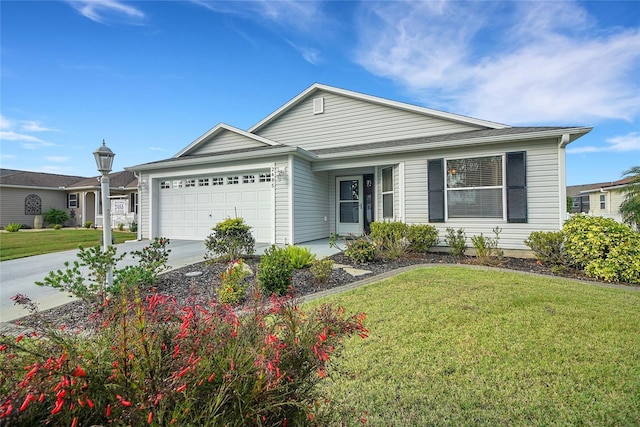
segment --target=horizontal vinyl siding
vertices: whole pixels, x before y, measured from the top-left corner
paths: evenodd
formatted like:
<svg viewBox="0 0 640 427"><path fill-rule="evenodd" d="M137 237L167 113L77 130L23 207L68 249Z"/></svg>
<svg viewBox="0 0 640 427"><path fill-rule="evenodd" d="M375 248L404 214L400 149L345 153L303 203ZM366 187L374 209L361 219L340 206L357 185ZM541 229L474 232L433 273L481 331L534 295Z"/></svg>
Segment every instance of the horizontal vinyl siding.
<svg viewBox="0 0 640 427"><path fill-rule="evenodd" d="M191 155L197 155L217 153L223 152L231 150L243 149L266 146L264 144L241 135L225 130L197 148L195 151L188 153Z"/></svg>
<svg viewBox="0 0 640 427"><path fill-rule="evenodd" d="M550 140L545 142L537 142L497 145L493 147L440 151L422 155L417 154L405 162L405 214L407 223L428 223L427 172L427 160L431 158L449 158L473 156L479 156L525 150L527 154L527 176L528 222L522 224L508 223L502 220L480 219L475 220L455 219L442 223L432 224L439 230L440 244L444 246L444 236L448 227L456 229L464 228L469 246L472 247L470 237L481 233L488 237L493 237L492 229L498 225L502 230L500 237L500 246L506 249L529 249L523 242L532 231L550 231L559 229L560 213L557 140Z"/></svg>
<svg viewBox="0 0 640 427"><path fill-rule="evenodd" d="M329 205L328 176L327 172L313 173L309 163L300 159L294 158L293 165L293 190L294 239L293 243L299 243L329 237Z"/></svg>
<svg viewBox="0 0 640 427"><path fill-rule="evenodd" d="M289 188L291 184L291 179L278 179L274 176L275 190L275 244L291 244L289 225ZM275 165L276 170L280 168L288 167L288 159L283 159L276 162Z"/></svg>
<svg viewBox="0 0 640 427"><path fill-rule="evenodd" d="M149 183L151 182L148 175L140 174L140 182L142 183L146 182L148 185L141 185L138 202L139 203L138 212L139 223L138 226L140 230L141 239L149 239L151 234L150 227L150 187Z"/></svg>
<svg viewBox="0 0 640 427"><path fill-rule="evenodd" d="M13 188L4 187L1 189L2 199L0 205L0 226L3 227L10 223L14 223L23 224L33 228L35 215L25 215L25 198L31 194L37 194L41 199L41 214L43 214L52 208L63 210L69 213L69 211L66 207L67 199L66 192L62 191L37 189ZM72 219L68 224L75 225L75 223ZM81 211L76 208L76 215Z"/></svg>
<svg viewBox="0 0 640 427"><path fill-rule="evenodd" d="M296 106L285 113L276 120L258 131L259 135L284 144L294 145L309 150L415 137L467 131L481 128L469 125L432 117L339 95L322 92L303 100ZM313 114L313 99L320 96L324 97L324 114Z"/></svg>

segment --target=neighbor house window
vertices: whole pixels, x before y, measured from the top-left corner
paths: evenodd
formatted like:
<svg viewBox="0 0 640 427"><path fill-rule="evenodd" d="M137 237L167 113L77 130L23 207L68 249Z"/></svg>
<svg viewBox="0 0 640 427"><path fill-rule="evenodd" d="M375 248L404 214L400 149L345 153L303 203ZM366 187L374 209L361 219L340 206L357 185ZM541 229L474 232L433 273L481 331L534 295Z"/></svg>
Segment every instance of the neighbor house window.
<svg viewBox="0 0 640 427"><path fill-rule="evenodd" d="M503 156L497 154L496 156L480 157L446 160L446 202L448 218L504 218L503 193Z"/></svg>
<svg viewBox="0 0 640 427"><path fill-rule="evenodd" d="M272 182L271 173L260 173L259 176L259 182L263 183L266 182Z"/></svg>
<svg viewBox="0 0 640 427"><path fill-rule="evenodd" d="M216 177L212 178L212 185L215 186L219 186L224 184L224 178L222 177Z"/></svg>
<svg viewBox="0 0 640 427"><path fill-rule="evenodd" d="M130 193L129 202L129 212L138 214L138 193Z"/></svg>
<svg viewBox="0 0 640 427"><path fill-rule="evenodd" d="M255 175L246 175L244 176L243 177L243 183L246 184L251 183L255 183Z"/></svg>
<svg viewBox="0 0 640 427"><path fill-rule="evenodd" d="M209 178L202 178L198 179L198 186L201 187L209 186Z"/></svg>
<svg viewBox="0 0 640 427"><path fill-rule="evenodd" d="M227 177L227 184L230 185L235 184L239 184L239 177L237 176L231 176Z"/></svg>
<svg viewBox="0 0 640 427"><path fill-rule="evenodd" d="M394 208L393 204L394 200L393 185L393 167L382 168L382 192L383 214L383 218L393 218L394 214Z"/></svg>
<svg viewBox="0 0 640 427"><path fill-rule="evenodd" d="M195 187L196 185L196 179L187 179L185 182L185 187Z"/></svg>
<svg viewBox="0 0 640 427"><path fill-rule="evenodd" d="M161 181L160 184L160 188L163 189L170 189L171 187L171 182L169 181Z"/></svg>
<svg viewBox="0 0 640 427"><path fill-rule="evenodd" d="M602 194L599 197L600 210L605 210L606 208L606 195Z"/></svg>
<svg viewBox="0 0 640 427"><path fill-rule="evenodd" d="M67 208L78 208L79 206L79 198L77 193L73 193L75 194L67 194Z"/></svg>

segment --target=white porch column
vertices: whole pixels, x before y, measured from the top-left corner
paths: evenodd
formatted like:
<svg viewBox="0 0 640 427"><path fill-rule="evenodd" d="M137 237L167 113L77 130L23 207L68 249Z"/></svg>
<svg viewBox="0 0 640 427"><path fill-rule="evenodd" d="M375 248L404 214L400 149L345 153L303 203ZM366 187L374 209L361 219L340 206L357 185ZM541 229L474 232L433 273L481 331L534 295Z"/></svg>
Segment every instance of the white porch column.
<svg viewBox="0 0 640 427"><path fill-rule="evenodd" d="M100 208L101 193L98 191L94 191L94 203L95 211L94 226L98 227L99 206Z"/></svg>

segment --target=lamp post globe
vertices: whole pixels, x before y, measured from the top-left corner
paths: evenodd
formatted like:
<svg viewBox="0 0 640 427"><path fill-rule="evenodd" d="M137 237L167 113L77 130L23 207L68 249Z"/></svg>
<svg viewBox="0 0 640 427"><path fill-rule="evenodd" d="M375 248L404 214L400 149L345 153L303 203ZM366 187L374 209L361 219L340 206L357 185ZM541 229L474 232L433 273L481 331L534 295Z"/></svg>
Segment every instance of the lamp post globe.
<svg viewBox="0 0 640 427"><path fill-rule="evenodd" d="M111 231L110 198L109 200L110 190L110 183L108 174L112 169L113 162L115 155L111 149L107 147L103 138L102 145L93 153L94 155L98 171L101 173L101 195L103 215L103 243L102 248L105 253L112 242ZM111 268L107 270L106 287L111 287L113 280Z"/></svg>

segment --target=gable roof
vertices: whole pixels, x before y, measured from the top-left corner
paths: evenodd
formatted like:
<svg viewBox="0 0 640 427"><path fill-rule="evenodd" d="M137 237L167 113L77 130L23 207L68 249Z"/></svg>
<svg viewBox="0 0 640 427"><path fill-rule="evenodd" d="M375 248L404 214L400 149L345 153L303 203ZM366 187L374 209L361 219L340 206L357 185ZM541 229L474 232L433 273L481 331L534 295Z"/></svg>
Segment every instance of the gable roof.
<svg viewBox="0 0 640 427"><path fill-rule="evenodd" d="M5 186L33 187L40 188L62 189L84 179L84 177L37 172L26 171L6 169L0 169L0 185Z"/></svg>
<svg viewBox="0 0 640 427"><path fill-rule="evenodd" d="M225 131L234 133L266 146L272 146L281 145L281 144L263 137L244 131L240 129L223 123L220 123L194 141L182 150L174 155L173 158L178 158L191 152L217 135Z"/></svg>
<svg viewBox="0 0 640 427"><path fill-rule="evenodd" d="M592 184L589 189L584 190L579 192L582 194L595 192L616 190L624 187L633 181L635 177L631 176L630 177L624 178L616 181L603 183L599 184Z"/></svg>
<svg viewBox="0 0 640 427"><path fill-rule="evenodd" d="M465 116L441 111L378 97L348 90L338 88L318 83L315 83L272 113L250 128L247 132L256 133L263 127L272 122L289 110L316 92L323 91L356 99L421 114L428 116L489 128L498 129L508 127L507 125L497 123Z"/></svg>
<svg viewBox="0 0 640 427"><path fill-rule="evenodd" d="M126 170L109 174L110 188L111 190L120 188L123 189L132 189L137 188L138 181L133 171ZM89 178L85 178L80 181L68 186L68 189L99 188L101 184L99 176Z"/></svg>

